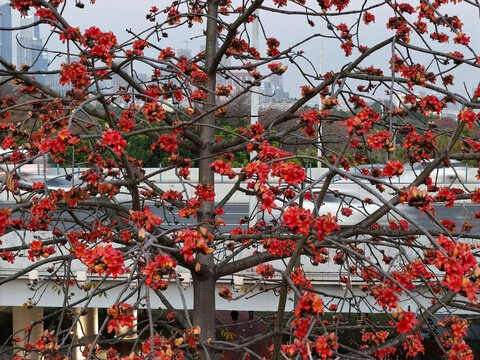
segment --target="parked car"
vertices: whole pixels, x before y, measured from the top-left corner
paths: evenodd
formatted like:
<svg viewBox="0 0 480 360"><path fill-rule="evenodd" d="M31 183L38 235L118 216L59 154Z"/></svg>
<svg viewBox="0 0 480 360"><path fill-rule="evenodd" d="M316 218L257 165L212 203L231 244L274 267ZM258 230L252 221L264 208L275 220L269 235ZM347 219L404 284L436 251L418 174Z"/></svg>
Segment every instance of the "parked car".
<svg viewBox="0 0 480 360"><path fill-rule="evenodd" d="M321 215L329 213L336 216L338 221L339 225L352 225L357 224L366 218L378 209L379 205L372 203L367 203L351 194L344 194L337 196L332 193L327 193L319 209L319 214ZM277 221L280 217L282 208L284 207L285 203L279 200L275 201L276 208L272 208L271 215L265 210L264 219L267 222ZM314 202L309 200L304 200L303 204L303 208L313 212L314 206Z"/></svg>
<svg viewBox="0 0 480 360"><path fill-rule="evenodd" d="M358 169L362 169L367 168L369 171L376 170L381 173L382 172L384 167L385 167L385 164L366 164L362 165L357 166L359 167L354 168L350 168L349 173L353 175L360 174L361 174L360 170ZM333 179L332 180L333 183L353 183L353 181L340 175L335 175ZM363 179L358 179L360 180L360 182L367 183L370 181ZM388 177L384 176L380 176L379 179L385 179Z"/></svg>
<svg viewBox="0 0 480 360"><path fill-rule="evenodd" d="M73 187L80 186L84 183L79 179L75 178L68 180L64 177L60 177L47 177L45 182L45 177L31 177L24 181L19 181L19 185L26 184L31 185L35 182L38 183L42 183L47 186L49 190L53 190L62 189L66 191L70 190Z"/></svg>
<svg viewBox="0 0 480 360"><path fill-rule="evenodd" d="M456 161L450 161L450 167L446 167L442 165L440 165L435 169L431 172L430 176L434 182L441 184L450 184L456 181L460 181L465 182L467 178L467 168L466 164ZM418 176L431 162L422 163L415 163L412 167L409 163L404 165L404 172L400 179L402 183L408 183L414 181Z"/></svg>

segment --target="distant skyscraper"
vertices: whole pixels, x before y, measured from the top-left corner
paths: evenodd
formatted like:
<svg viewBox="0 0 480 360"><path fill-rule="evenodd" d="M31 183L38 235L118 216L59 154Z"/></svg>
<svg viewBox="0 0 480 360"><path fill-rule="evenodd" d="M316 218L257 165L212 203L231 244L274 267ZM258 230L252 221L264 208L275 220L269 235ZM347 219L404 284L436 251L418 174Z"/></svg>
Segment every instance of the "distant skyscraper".
<svg viewBox="0 0 480 360"><path fill-rule="evenodd" d="M32 51L34 59L33 58L34 64L31 69L34 71L47 71L48 69L48 54L47 49L43 49L43 42L41 38L34 38L32 45L33 50Z"/></svg>
<svg viewBox="0 0 480 360"><path fill-rule="evenodd" d="M31 66L33 62L33 54L32 50L33 42L33 27L27 27L19 32L17 47L17 65L25 64ZM22 27L27 26L33 23L34 20L32 16L21 17L20 24Z"/></svg>
<svg viewBox="0 0 480 360"><path fill-rule="evenodd" d="M17 65L25 64L29 66L32 71L48 71L48 53L47 49L43 49L43 41L40 36L40 30L38 24L37 26L26 28L20 31L17 47ZM32 24L39 19L37 17L28 16L21 19L21 26L27 26ZM45 82L42 76L36 76L40 82Z"/></svg>
<svg viewBox="0 0 480 360"><path fill-rule="evenodd" d="M192 56L192 50L188 48L180 48L176 50L176 56L179 57L184 56L188 59L190 59Z"/></svg>
<svg viewBox="0 0 480 360"><path fill-rule="evenodd" d="M12 62L12 32L8 31L0 31L0 56L8 62ZM11 9L10 5L7 3L0 6L0 27L8 28L12 27L12 18Z"/></svg>
<svg viewBox="0 0 480 360"><path fill-rule="evenodd" d="M262 82L261 87L262 92L266 95L269 96L273 96L273 98L284 99L289 98L289 93L285 91L283 86L282 77L281 77L277 75L273 75Z"/></svg>
<svg viewBox="0 0 480 360"><path fill-rule="evenodd" d="M40 28L37 24L37 26L35 26L33 30L34 30L34 38L39 39L41 39L40 34ZM39 18L35 16L34 18L34 22L39 20Z"/></svg>

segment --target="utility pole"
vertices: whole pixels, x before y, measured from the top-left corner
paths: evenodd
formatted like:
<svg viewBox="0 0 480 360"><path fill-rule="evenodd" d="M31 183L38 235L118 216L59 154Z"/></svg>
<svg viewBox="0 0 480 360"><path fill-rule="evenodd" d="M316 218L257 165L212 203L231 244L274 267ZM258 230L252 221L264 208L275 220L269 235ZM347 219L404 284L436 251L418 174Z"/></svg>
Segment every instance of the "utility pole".
<svg viewBox="0 0 480 360"><path fill-rule="evenodd" d="M250 97L251 106L250 125L254 124L258 121L259 105L259 96L260 86L254 86L251 90ZM252 25L253 26L252 33L252 45L255 49L259 50L259 11L258 9L254 12L255 18ZM256 217L257 216L253 217L257 210L257 201L255 197L251 196L249 200L249 212L250 220L254 223L256 223ZM257 156L256 152L252 151L250 154L250 162Z"/></svg>
<svg viewBox="0 0 480 360"><path fill-rule="evenodd" d="M319 47L320 51L318 64L318 68L317 72L321 78L323 75L323 36L322 38L323 32L323 18L319 16L319 32L320 30ZM318 149L318 157L324 156L324 148L322 138L322 127L323 127L321 122L319 122L318 133L319 144ZM322 108L322 101L319 93L318 98L319 102L318 109L321 110ZM319 160L318 165L319 169L322 166Z"/></svg>

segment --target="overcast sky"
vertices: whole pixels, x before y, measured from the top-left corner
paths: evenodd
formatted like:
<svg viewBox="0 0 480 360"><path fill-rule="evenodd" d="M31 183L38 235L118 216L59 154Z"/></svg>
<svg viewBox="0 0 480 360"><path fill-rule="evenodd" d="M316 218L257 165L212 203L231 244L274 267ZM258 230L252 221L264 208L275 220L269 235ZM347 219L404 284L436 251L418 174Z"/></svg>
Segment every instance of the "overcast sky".
<svg viewBox="0 0 480 360"><path fill-rule="evenodd" d="M126 29L138 32L152 25L145 17L151 7L156 6L161 9L170 2L155 0L97 0L93 6L88 0L84 0L85 8L79 9L73 6L73 0L68 4L65 16L72 26L79 26L82 30L91 26L96 26L105 31L113 31L117 36L120 42L130 38ZM304 16L283 16L261 13L262 19L267 37L276 37L281 41L280 50L318 31L319 27L319 19L311 18L316 27L309 26ZM323 52L320 46L320 41L315 39L299 48L304 51L312 63L317 67L322 59L323 71L332 70L339 70L344 64L353 60L359 54L355 49L352 56L346 58L337 41L323 40ZM361 24L362 44L370 46L392 35L392 31L386 29L385 24L392 11L385 6L372 12L376 15L376 23L368 26ZM176 31L171 32L167 39L162 39L159 46L163 48L169 46L176 48L189 48L196 52L203 43L202 39L191 39L194 35L200 33L204 25L198 25L191 29L184 27ZM472 38L471 46L478 49L479 42L478 27L479 12L463 1L457 11L451 10L457 7L445 8L451 15L456 14L465 22L464 29ZM284 87L294 96L299 96L299 87L306 84L301 78L293 66L289 64L289 69L284 76ZM475 71L464 71L455 75L458 83L465 81L468 89L475 87L479 77ZM387 69L387 60L390 55L390 48L369 61L364 63L364 66L373 65ZM344 22L348 25L352 24L354 18L345 18L335 17L334 23ZM46 38L49 27L45 25L42 29L42 38ZM450 43L452 50L458 50L467 53L460 47L455 47ZM265 48L265 40L260 39L260 49ZM364 1L354 0L352 4L360 4ZM308 63L302 63L302 67L309 69ZM369 0L368 5L378 3L374 0ZM272 1L268 0L264 4L273 5ZM457 86L458 91L462 91L462 86ZM50 45L56 47L59 43ZM442 30L446 33L451 34L446 30ZM411 1L412 5L417 2Z"/></svg>

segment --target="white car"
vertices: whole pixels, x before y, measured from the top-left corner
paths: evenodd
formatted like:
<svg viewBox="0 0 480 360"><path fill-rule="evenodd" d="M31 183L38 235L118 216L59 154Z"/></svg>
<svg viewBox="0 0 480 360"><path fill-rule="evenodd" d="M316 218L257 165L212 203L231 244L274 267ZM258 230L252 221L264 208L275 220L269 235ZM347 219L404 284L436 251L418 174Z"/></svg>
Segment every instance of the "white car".
<svg viewBox="0 0 480 360"><path fill-rule="evenodd" d="M348 170L349 173L353 176L361 174L360 168L361 169L367 168L370 171L374 170L374 169L381 173L382 172L384 167L385 167L385 164L363 164L365 165L360 165L357 167L353 167ZM335 175L332 180L332 183L349 183L353 184L354 182L350 179L344 177L340 175ZM358 178L358 182L359 181L363 183L369 183L369 181L362 178ZM380 176L379 179L385 180L389 179L385 176Z"/></svg>
<svg viewBox="0 0 480 360"><path fill-rule="evenodd" d="M450 184L457 181L465 182L467 178L467 166L463 163L456 161L450 161L450 167L446 167L442 165L440 165L429 174L432 179L432 181L438 184ZM417 163L412 166L409 164L404 164L404 172L400 178L401 183L410 183L415 180L420 173L431 163L428 162L423 164Z"/></svg>
<svg viewBox="0 0 480 360"><path fill-rule="evenodd" d="M327 193L319 209L318 214L323 215L329 213L332 215L337 216L338 223L340 226L345 225L354 225L359 223L377 210L380 206L377 204L372 203L370 204L365 202L353 195L346 194L334 195L331 193ZM281 214L281 210L285 205L287 203L277 200L275 202L276 208L272 208L271 215L266 210L264 213L264 220L267 222L278 222ZM313 212L314 204L311 200L303 200L303 208ZM382 219L378 222L383 223L387 223Z"/></svg>
<svg viewBox="0 0 480 360"><path fill-rule="evenodd" d="M71 189L72 187L85 186L82 180L75 178L68 180L64 177L59 176L51 177L50 176L45 178L43 177L30 177L24 180L19 180L19 186L22 186L23 184L31 186L34 182L39 183L45 184L49 190L56 190L61 189L67 191Z"/></svg>

